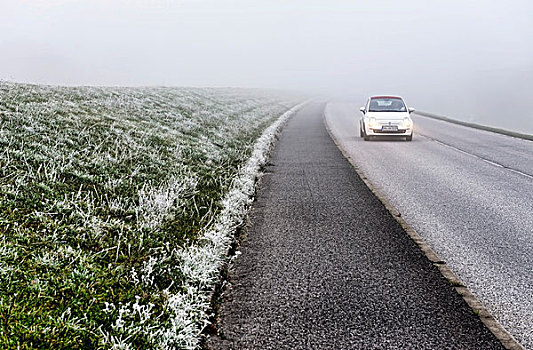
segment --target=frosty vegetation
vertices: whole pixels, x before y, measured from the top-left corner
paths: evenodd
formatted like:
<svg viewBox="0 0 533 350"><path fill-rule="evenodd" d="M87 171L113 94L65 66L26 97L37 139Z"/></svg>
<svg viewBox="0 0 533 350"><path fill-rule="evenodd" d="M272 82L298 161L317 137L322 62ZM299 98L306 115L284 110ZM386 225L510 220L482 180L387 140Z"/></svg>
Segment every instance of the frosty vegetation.
<svg viewBox="0 0 533 350"><path fill-rule="evenodd" d="M298 102L271 93L237 89L119 88L60 88L0 82L0 298L0 349L56 348L171 349L195 348L208 313L212 288L235 229L243 223L245 210L254 189L255 177L280 122L278 118Z"/></svg>

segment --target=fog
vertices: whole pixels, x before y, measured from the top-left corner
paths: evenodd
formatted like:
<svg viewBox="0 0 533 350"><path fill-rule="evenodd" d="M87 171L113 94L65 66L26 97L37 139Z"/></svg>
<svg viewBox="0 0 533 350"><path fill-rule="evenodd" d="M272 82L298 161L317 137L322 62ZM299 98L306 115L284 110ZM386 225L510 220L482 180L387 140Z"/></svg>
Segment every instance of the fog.
<svg viewBox="0 0 533 350"><path fill-rule="evenodd" d="M330 96L362 104L368 94L383 93L404 95L409 105L421 110L533 134L533 2L522 0L495 1L439 0L387 1L275 0L0 0L0 80L61 85L192 86L276 88Z"/></svg>

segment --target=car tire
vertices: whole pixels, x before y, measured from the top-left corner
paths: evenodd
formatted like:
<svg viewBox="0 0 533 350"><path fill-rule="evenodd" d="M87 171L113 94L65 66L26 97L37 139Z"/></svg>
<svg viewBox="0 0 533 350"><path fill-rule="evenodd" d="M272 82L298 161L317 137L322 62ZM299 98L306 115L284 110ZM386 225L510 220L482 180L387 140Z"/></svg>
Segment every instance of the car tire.
<svg viewBox="0 0 533 350"><path fill-rule="evenodd" d="M367 135L366 132L364 124L362 124L362 128L360 128L360 133L362 138L363 136L364 141L368 141L370 140L370 136Z"/></svg>
<svg viewBox="0 0 533 350"><path fill-rule="evenodd" d="M412 141L413 135L412 134L406 137L406 141Z"/></svg>
<svg viewBox="0 0 533 350"><path fill-rule="evenodd" d="M363 129L360 124L360 135L358 136L363 137L364 137L364 134Z"/></svg>

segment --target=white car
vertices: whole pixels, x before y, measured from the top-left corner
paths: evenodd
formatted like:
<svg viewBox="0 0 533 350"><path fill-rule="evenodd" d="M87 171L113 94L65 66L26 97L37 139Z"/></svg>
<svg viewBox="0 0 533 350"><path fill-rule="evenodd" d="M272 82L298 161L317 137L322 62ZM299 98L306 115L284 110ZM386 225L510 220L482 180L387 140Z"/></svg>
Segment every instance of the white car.
<svg viewBox="0 0 533 350"><path fill-rule="evenodd" d="M366 141L375 136L385 136L404 137L407 141L411 141L413 136L413 122L410 115L414 110L413 108L408 108L402 98L398 96L373 96L367 99L366 106L359 108L363 115L360 120L360 135Z"/></svg>

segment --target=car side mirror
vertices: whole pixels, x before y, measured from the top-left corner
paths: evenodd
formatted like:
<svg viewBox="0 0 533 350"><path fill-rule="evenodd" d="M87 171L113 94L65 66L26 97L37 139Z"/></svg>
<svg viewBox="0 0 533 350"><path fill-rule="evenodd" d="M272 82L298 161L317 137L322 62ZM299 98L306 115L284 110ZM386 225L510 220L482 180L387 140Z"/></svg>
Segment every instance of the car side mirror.
<svg viewBox="0 0 533 350"><path fill-rule="evenodd" d="M410 107L408 108L409 112L410 113L412 113L416 110L414 108Z"/></svg>
<svg viewBox="0 0 533 350"><path fill-rule="evenodd" d="M365 107L360 107L360 111L364 114L366 113L366 111Z"/></svg>

